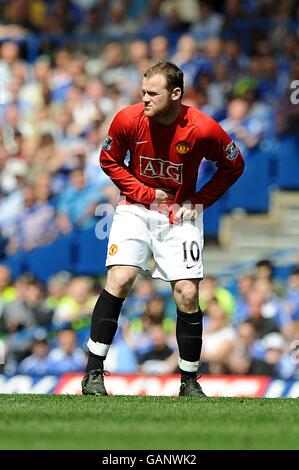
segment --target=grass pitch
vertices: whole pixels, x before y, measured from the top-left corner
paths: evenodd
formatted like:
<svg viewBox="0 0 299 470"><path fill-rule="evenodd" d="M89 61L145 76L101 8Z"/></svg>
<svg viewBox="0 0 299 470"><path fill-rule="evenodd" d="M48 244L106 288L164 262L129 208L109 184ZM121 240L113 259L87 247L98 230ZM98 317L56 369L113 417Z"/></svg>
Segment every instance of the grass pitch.
<svg viewBox="0 0 299 470"><path fill-rule="evenodd" d="M294 399L207 398L207 399L167 397L135 397L129 396L95 397L55 395L0 395L0 449L21 449L32 450L65 449L146 450L166 450L237 449L299 449L299 411L298 400Z"/></svg>

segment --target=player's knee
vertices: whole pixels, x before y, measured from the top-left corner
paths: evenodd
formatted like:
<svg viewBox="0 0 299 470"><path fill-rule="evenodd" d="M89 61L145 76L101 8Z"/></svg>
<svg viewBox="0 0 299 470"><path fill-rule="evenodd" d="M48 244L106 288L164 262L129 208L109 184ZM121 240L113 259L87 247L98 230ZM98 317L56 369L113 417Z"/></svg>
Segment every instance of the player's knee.
<svg viewBox="0 0 299 470"><path fill-rule="evenodd" d="M131 271L131 270L124 267L113 267L108 272L106 288L109 292L118 297L126 297L130 290L135 279L136 275L135 271Z"/></svg>
<svg viewBox="0 0 299 470"><path fill-rule="evenodd" d="M187 280L185 281L181 281L177 282L174 291L176 302L179 309L185 312L189 312L196 311L198 307L198 289L197 284Z"/></svg>

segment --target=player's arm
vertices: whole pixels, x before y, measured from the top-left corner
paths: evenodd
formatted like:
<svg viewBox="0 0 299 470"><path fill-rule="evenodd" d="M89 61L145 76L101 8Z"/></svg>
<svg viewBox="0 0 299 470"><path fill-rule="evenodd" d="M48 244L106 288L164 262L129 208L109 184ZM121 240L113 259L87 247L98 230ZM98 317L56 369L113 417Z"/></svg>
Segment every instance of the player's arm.
<svg viewBox="0 0 299 470"><path fill-rule="evenodd" d="M129 142L130 124L124 112L119 112L113 121L104 142L100 155L100 164L103 170L120 190L123 195L138 203L149 204L153 203L156 197L156 190L144 184L135 177L130 171L128 167L124 164L124 160L129 147L128 140Z"/></svg>
<svg viewBox="0 0 299 470"><path fill-rule="evenodd" d="M203 153L206 159L214 161L218 168L212 177L190 200L193 205L202 204L205 209L210 206L215 202L235 183L244 171L244 160L240 151L231 138L216 121L211 120L208 128L203 136Z"/></svg>

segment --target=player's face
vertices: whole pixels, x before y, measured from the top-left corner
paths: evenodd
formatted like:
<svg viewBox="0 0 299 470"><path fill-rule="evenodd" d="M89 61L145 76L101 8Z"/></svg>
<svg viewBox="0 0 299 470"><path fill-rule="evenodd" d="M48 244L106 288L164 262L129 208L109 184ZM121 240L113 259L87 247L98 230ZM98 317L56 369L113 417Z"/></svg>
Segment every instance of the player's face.
<svg viewBox="0 0 299 470"><path fill-rule="evenodd" d="M142 84L141 92L144 105L144 112L147 117L152 117L160 115L167 114L171 110L172 102L172 93L166 87L166 78L162 75L156 75L149 78L144 77Z"/></svg>

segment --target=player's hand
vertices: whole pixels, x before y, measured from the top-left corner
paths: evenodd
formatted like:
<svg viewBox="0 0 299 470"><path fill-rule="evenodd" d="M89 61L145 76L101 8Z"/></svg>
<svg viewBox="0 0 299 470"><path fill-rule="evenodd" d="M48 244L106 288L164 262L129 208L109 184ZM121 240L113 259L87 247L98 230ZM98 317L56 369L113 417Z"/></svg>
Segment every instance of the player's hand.
<svg viewBox="0 0 299 470"><path fill-rule="evenodd" d="M153 202L153 204L159 204L157 205L164 204L172 204L174 199L174 194L173 194L170 192L160 189L156 189L155 192L155 199Z"/></svg>
<svg viewBox="0 0 299 470"><path fill-rule="evenodd" d="M192 201L186 200L175 214L174 217L174 223L179 223L185 220L195 220L197 217L199 213L191 202Z"/></svg>

